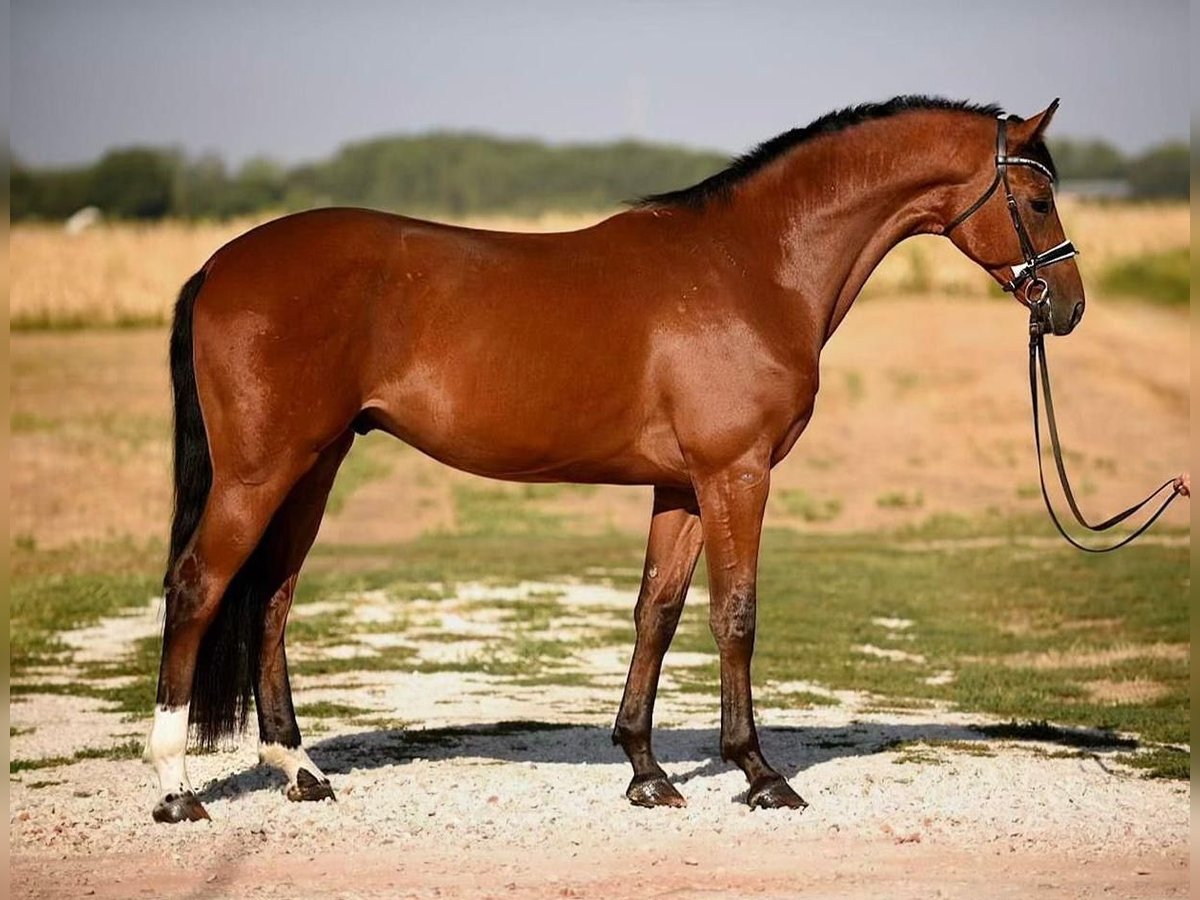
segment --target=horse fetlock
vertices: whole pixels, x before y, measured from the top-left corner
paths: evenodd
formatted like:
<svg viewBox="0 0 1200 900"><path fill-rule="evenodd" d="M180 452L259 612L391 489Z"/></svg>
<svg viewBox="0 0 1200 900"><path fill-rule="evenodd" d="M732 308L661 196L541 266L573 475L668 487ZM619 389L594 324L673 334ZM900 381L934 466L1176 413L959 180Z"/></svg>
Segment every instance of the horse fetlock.
<svg viewBox="0 0 1200 900"><path fill-rule="evenodd" d="M649 740L649 729L645 727L640 727L635 723L628 722L618 719L614 726L611 738L614 745L621 746L627 753L648 750Z"/></svg>

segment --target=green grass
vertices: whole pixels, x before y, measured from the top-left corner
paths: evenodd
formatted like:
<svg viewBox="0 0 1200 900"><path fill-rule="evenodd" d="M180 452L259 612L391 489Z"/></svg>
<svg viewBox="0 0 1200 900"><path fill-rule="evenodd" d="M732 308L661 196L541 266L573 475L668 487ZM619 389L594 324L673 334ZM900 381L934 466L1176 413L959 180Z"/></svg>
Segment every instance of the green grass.
<svg viewBox="0 0 1200 900"><path fill-rule="evenodd" d="M801 519L808 523L826 522L837 518L842 509L842 502L836 498L817 499L801 489L780 489L773 492L771 499L775 506L788 516Z"/></svg>
<svg viewBox="0 0 1200 900"><path fill-rule="evenodd" d="M353 447L341 464L327 503L327 513L336 514L342 511L349 498L360 488L389 474L392 468L390 450L393 454L399 449L394 440L381 433L372 433L356 439Z"/></svg>
<svg viewBox="0 0 1200 900"><path fill-rule="evenodd" d="M1189 642L1188 593L1190 585L1187 547L1140 545L1100 559L1055 546L1034 550L1016 543L936 549L875 537L806 537L775 529L765 536L761 559L757 637L754 670L756 682L804 678L830 688L870 691L884 698L923 698L1019 720L1040 720L1134 733L1151 742L1187 743L1190 725L1188 660L1135 659L1108 665L1051 669L1015 666L1004 657L1050 650L1097 651L1117 645ZM854 647L886 640L870 619L879 616L897 616L914 620L902 650L926 657L926 665L893 662L856 653ZM1149 678L1166 687L1163 697L1142 705L1093 701L1084 686L1090 680ZM674 647L699 653L715 650L702 614L688 609ZM688 674L696 687L714 679L715 673L699 667ZM925 678L946 668L955 674L950 684L927 684ZM928 538L939 532L927 525L917 533Z"/></svg>
<svg viewBox="0 0 1200 900"><path fill-rule="evenodd" d="M123 760L140 758L143 751L143 742L131 739L121 744L104 748L86 748L78 751L69 757L61 756L36 759L10 759L10 775L26 771L69 765L83 760L94 759Z"/></svg>
<svg viewBox="0 0 1200 900"><path fill-rule="evenodd" d="M920 704L936 701L1021 722L983 735L994 740L1051 740L1072 751L1090 749L1058 739L1067 725L1139 736L1136 746L1103 735L1105 749L1126 753L1154 777L1177 777L1186 767L1165 744L1186 745L1190 739L1189 660L1138 657L1095 666L1085 654L1120 646L1190 643L1188 547L1141 544L1098 558L1055 544L1031 545L1019 539L1050 533L1040 518L931 519L885 534L814 536L783 529L766 531L761 556L755 684L803 679L830 688L872 692L882 708L904 708L909 718L922 716ZM499 497L463 497L477 528L463 535L430 534L400 547L317 547L315 571L302 578L298 604L346 596L360 590L386 590L403 610L404 598L452 596L459 582L510 583L572 577L591 567L622 573L606 580L634 589L643 554L641 538L619 534L570 536L533 510L514 526L502 517L523 502L519 496ZM44 691L102 697L133 714L151 708L158 652L157 637L137 642L125 659L84 667L80 678L69 684L39 684L33 667L66 659L57 633L143 603L158 592L160 547L117 544L61 552L14 548L11 630L15 695ZM360 628L336 613L294 618L288 631L295 675L398 670L487 672L529 684L578 682L569 656L586 645L547 640L542 632L555 618L576 614L548 593L505 605L505 635L471 659L444 665L420 661L408 647L382 648L375 655L349 659L324 659L319 648L329 642L353 641ZM925 664L869 657L854 650L865 643L888 647L888 635L870 621L880 615L911 619L902 650L925 657ZM1090 681L1150 680L1163 688L1162 697L1143 703L1099 702L1086 689ZM688 606L674 646L677 650L714 653L705 608ZM684 691L717 693L717 665L671 670ZM1056 669L1017 664L1012 660L1047 651L1078 654L1078 661ZM628 646L632 632L603 623L594 640ZM761 698L789 706L824 702L815 696L772 695L765 690ZM928 684L926 678L948 668L955 676L950 684ZM117 688L95 680L119 675L128 681ZM986 546L958 538L994 537Z"/></svg>
<svg viewBox="0 0 1200 900"><path fill-rule="evenodd" d="M1146 778L1161 779L1188 780L1191 775L1191 756L1189 752L1177 748L1159 746L1142 753L1130 754L1121 754L1116 757L1117 761L1141 771Z"/></svg>
<svg viewBox="0 0 1200 900"><path fill-rule="evenodd" d="M1100 282L1102 289L1107 293L1138 298L1169 306L1186 306L1190 304L1190 247L1183 247L1128 259L1109 264L1101 273Z"/></svg>
<svg viewBox="0 0 1200 900"><path fill-rule="evenodd" d="M919 492L910 493L901 491L893 491L882 494L876 498L876 505L883 509L912 510L922 507L924 503L923 495Z"/></svg>
<svg viewBox="0 0 1200 900"><path fill-rule="evenodd" d="M29 578L14 578L11 593L10 622L11 664L14 675L33 665L48 665L60 661L66 649L56 634L61 631L82 628L130 607L143 604L161 590L157 579L147 574L85 575L53 574Z"/></svg>
<svg viewBox="0 0 1200 900"><path fill-rule="evenodd" d="M377 711L368 708L327 701L297 704L295 710L297 716L312 718L336 718L351 719L370 714Z"/></svg>
<svg viewBox="0 0 1200 900"><path fill-rule="evenodd" d="M460 535L479 536L544 536L563 530L564 516L546 513L527 501L535 486L524 486L524 490L515 490L502 486L479 487L466 484L457 484L453 492L457 531Z"/></svg>

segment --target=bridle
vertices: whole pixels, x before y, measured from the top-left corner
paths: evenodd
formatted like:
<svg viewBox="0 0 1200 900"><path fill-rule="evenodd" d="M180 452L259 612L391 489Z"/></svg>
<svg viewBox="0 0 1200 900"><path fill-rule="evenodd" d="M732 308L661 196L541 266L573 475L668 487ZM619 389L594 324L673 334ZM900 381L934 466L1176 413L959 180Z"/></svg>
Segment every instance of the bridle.
<svg viewBox="0 0 1200 900"><path fill-rule="evenodd" d="M1041 253L1037 252L1021 217L1016 199L1009 183L1008 170L1009 166L1024 166L1043 174L1053 183L1055 179L1052 171L1043 163L1027 157L1009 155L1007 151L1007 127L1009 119L1001 116L998 120L995 161L996 174L990 185L978 199L949 223L943 230L943 235L948 235L981 208L1002 185L1006 204L1019 244L1024 262L1010 266L1012 278L1002 285L1004 291L1010 293L1031 311L1031 323L1042 329L1050 329L1050 294L1048 284L1038 276L1038 270L1076 257L1079 253L1071 241L1067 240Z"/></svg>
<svg viewBox="0 0 1200 900"><path fill-rule="evenodd" d="M1001 286L1030 310L1029 374L1035 444L1038 462L1041 492L1047 511L1058 532L1073 546L1086 552L1103 553L1125 546L1140 536L1159 518L1182 491L1179 480L1170 478L1142 501L1096 525L1091 524L1083 517L1069 483L1062 454L1054 410L1043 336L1051 330L1049 285L1038 274L1038 270L1077 256L1078 252L1069 239L1038 254L1021 217L1009 183L1008 167L1016 165L1031 168L1043 174L1053 183L1054 175L1048 167L1034 159L1008 155L1006 132L1009 119L1002 116L998 121L995 162L996 174L991 184L980 197L946 226L942 233L946 235L977 212L1002 185L1006 203L1017 236L1024 262L1010 266L1012 278ZM1096 533L1107 531L1139 511L1171 485L1175 488L1141 526L1115 543L1105 547L1090 547L1082 544L1066 532L1055 513L1047 491L1042 455L1038 389L1039 372L1044 396L1048 428L1056 468L1065 498L1076 522L1089 531Z"/></svg>

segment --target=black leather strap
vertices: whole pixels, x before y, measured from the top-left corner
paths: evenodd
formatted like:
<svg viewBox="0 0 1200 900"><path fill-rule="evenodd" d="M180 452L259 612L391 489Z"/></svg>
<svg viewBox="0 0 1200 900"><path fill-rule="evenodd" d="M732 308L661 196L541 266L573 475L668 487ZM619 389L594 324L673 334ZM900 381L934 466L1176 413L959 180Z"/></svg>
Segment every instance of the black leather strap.
<svg viewBox="0 0 1200 900"><path fill-rule="evenodd" d="M1019 242L1023 262L1011 267L1014 276L1003 287L1005 291L1015 294L1024 283L1036 278L1037 270L1071 258L1078 253L1069 240L1040 254L1036 250L1020 215L1017 201L1011 190L1008 177L1008 167L1018 165L1036 169L1049 178L1053 177L1049 169L1037 161L1023 157L1009 156L1007 152L1007 118L998 119L995 158L996 173L992 182L984 193L965 210L953 219L943 230L943 235L947 235L981 208L996 191L1003 184L1007 209Z"/></svg>
<svg viewBox="0 0 1200 900"><path fill-rule="evenodd" d="M990 186L976 201L963 212L954 218L943 230L942 235L949 235L951 231L971 216L988 201L1001 182L1000 170L997 168L996 174Z"/></svg>
<svg viewBox="0 0 1200 900"><path fill-rule="evenodd" d="M1058 532L1073 546L1085 552L1096 553L1110 552L1131 543L1152 526L1181 492L1175 479L1169 479L1143 500L1098 524L1092 525L1083 517L1068 479L1062 454L1054 411L1043 337L1040 328L1033 327L1031 331L1029 354L1029 373L1035 444L1037 455L1041 493L1048 513ZM1061 486L1069 507L1077 523L1089 531L1096 533L1104 532L1121 523L1143 508L1170 486L1175 488L1148 519L1134 531L1115 543L1104 547L1090 547L1081 543L1067 533L1057 517L1050 500L1046 484L1042 452L1038 389L1039 371L1041 378L1052 451Z"/></svg>

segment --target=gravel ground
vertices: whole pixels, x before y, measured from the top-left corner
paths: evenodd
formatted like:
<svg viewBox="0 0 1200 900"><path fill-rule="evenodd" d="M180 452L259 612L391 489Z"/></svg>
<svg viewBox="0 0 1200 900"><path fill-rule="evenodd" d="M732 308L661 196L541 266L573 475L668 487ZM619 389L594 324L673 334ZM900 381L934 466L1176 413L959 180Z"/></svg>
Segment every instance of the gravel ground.
<svg viewBox="0 0 1200 900"><path fill-rule="evenodd" d="M219 753L191 757L188 765L213 821L172 827L154 826L148 813L156 798L150 770L139 761L96 759L24 771L10 777L11 886L15 897L576 896L743 896L868 897L1186 896L1188 881L1189 790L1185 783L1141 779L1101 753L1082 758L1051 755L1061 746L989 741L969 727L987 719L943 709L879 710L879 699L838 691L838 705L800 709L760 708L763 749L811 805L805 812L751 811L743 804L744 779L717 758L716 698L675 690L668 673L660 693L656 750L690 805L684 810L641 810L623 799L629 768L608 737L629 648L600 647L573 657L578 685L532 685L478 672L366 672L297 680L297 702L329 701L371 708L380 728L355 720L304 721L311 755L332 779L339 801L292 805L282 796L283 778L258 766L252 735ZM103 701L34 694L11 705L13 760L69 756L82 748L121 744L146 727L107 710ZM479 601L507 602L548 588L536 585L503 593L472 585L455 600L409 604L407 637L418 641L421 628L452 628L468 648L504 627ZM598 622L629 615L630 594L596 586L557 586L566 607L586 608ZM118 655L136 638L154 630L154 607L89 628L90 645ZM387 599L368 595L355 608L362 621L387 621ZM970 742L950 749L934 745L917 757L893 743L902 740ZM769 685L764 697L820 689L798 683ZM704 661L678 653L667 658L667 671ZM455 653L455 641L429 646L432 659ZM551 626L567 634L575 618Z"/></svg>

